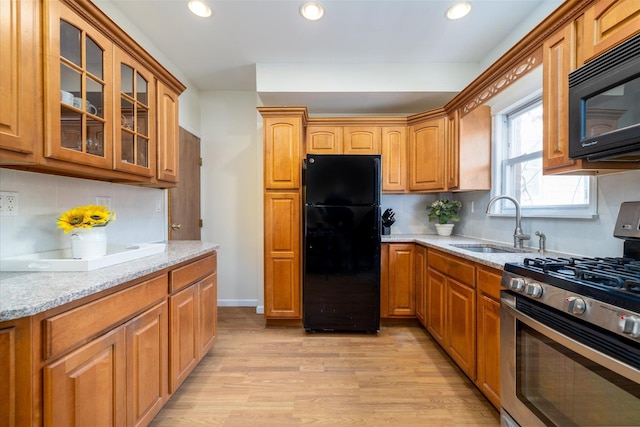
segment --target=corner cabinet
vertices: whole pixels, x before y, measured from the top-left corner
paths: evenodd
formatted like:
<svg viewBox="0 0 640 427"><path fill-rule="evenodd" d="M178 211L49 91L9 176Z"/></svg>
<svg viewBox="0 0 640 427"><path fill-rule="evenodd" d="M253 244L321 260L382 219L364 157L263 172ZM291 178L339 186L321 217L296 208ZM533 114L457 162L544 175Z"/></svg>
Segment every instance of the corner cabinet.
<svg viewBox="0 0 640 427"><path fill-rule="evenodd" d="M306 107L258 107L263 119L264 173L264 315L268 325L286 323L301 324L302 318L302 161L304 131L307 120Z"/></svg>
<svg viewBox="0 0 640 427"><path fill-rule="evenodd" d="M10 102L4 102L0 111L0 165L40 172L129 184L169 187L177 184L177 148L178 122L177 97L186 88L91 2L72 0L37 2L2 2L3 24L3 59L0 83ZM170 107L165 103L158 105L157 92L165 93L168 87L172 98ZM4 26L5 12L12 25Z"/></svg>

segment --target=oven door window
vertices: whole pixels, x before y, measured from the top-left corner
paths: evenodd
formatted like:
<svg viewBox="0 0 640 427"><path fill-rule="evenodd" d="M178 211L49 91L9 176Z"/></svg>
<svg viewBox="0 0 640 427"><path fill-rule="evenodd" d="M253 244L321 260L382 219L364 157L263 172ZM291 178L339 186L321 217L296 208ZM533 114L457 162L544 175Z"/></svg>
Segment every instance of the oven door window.
<svg viewBox="0 0 640 427"><path fill-rule="evenodd" d="M546 425L571 426L640 426L640 385L609 370L568 349L520 322L517 322L516 389L518 399L540 418Z"/></svg>

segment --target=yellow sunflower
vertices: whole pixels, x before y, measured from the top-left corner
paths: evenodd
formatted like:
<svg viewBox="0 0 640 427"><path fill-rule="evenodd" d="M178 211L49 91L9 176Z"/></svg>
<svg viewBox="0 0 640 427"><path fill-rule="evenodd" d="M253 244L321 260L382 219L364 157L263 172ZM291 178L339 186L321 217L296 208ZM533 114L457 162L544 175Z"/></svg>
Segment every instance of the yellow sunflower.
<svg viewBox="0 0 640 427"><path fill-rule="evenodd" d="M87 205L73 208L64 213L57 219L57 227L63 229L64 233L68 233L74 229L83 228L91 228L95 226L105 226L111 221L115 220L115 212L110 212L105 206Z"/></svg>

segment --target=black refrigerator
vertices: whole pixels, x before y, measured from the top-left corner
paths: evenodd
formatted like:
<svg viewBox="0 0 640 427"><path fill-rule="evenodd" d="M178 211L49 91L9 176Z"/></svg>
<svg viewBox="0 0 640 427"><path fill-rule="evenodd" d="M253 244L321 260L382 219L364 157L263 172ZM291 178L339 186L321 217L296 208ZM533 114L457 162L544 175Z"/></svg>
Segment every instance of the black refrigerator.
<svg viewBox="0 0 640 427"><path fill-rule="evenodd" d="M380 326L380 222L381 164L379 155L319 155L311 154L306 157L303 177L305 211L304 223L303 327L308 331L348 331L376 333Z"/></svg>

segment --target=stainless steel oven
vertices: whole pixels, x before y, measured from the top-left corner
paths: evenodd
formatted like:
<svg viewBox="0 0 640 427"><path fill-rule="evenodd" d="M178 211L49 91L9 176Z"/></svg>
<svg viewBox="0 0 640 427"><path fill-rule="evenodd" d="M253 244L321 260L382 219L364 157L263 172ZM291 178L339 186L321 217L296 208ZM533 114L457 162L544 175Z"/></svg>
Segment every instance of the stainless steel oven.
<svg viewBox="0 0 640 427"><path fill-rule="evenodd" d="M640 251L640 202L627 202L621 207L614 235L625 239L624 257L608 258L530 258L521 263L509 263L505 265L502 281L501 302L501 425L510 427L561 426L640 426Z"/></svg>
<svg viewBox="0 0 640 427"><path fill-rule="evenodd" d="M528 301L526 297L503 291L501 318L501 357L502 375L501 380L502 426L640 426L640 355L638 347L617 339L565 316L555 310Z"/></svg>

